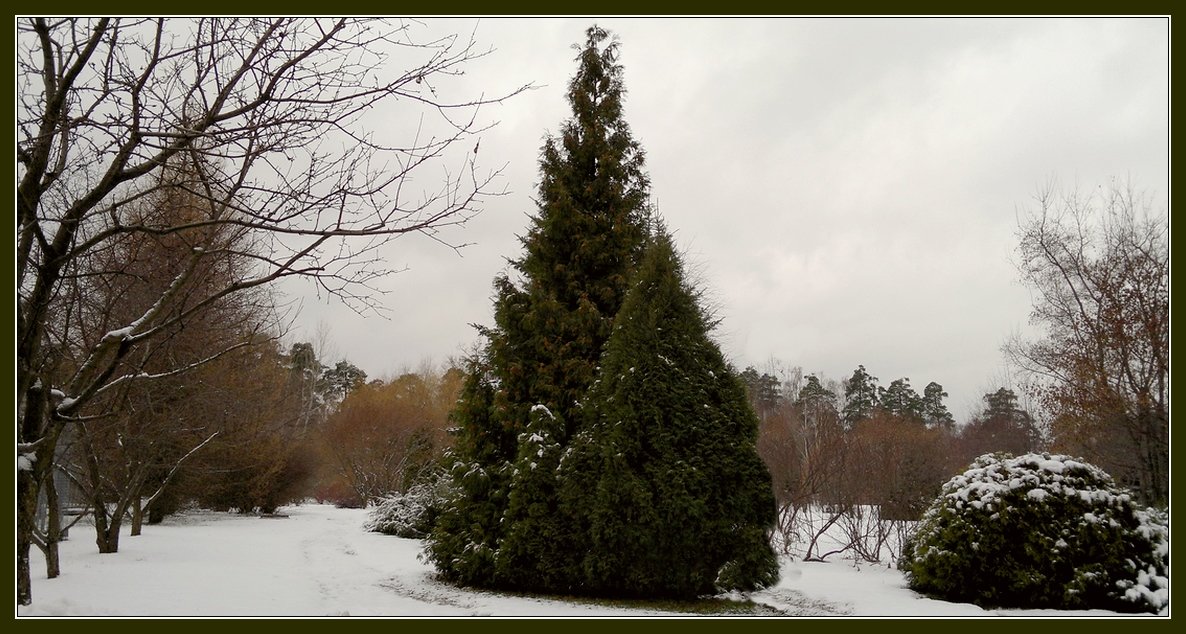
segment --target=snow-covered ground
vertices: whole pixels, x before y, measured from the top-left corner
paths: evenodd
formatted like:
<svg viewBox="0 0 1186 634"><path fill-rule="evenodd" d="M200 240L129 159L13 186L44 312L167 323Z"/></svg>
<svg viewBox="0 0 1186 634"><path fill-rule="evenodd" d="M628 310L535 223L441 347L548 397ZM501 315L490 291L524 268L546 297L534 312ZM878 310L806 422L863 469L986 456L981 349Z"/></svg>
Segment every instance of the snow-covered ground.
<svg viewBox="0 0 1186 634"><path fill-rule="evenodd" d="M687 617L679 613L464 590L434 580L431 566L417 559L423 542L364 532L365 511L310 504L283 508L284 519L195 511L170 518L162 525L146 526L141 537L122 536L119 554L97 554L90 526L77 525L61 546L62 575L46 580L41 552L33 548L33 604L17 608L18 617L51 616L267 617L288 616L416 616ZM765 608L759 614L857 617L1122 616L1109 611L984 610L973 605L931 600L908 590L900 572L884 566L857 565L845 560L815 563L786 560L779 585L748 597Z"/></svg>

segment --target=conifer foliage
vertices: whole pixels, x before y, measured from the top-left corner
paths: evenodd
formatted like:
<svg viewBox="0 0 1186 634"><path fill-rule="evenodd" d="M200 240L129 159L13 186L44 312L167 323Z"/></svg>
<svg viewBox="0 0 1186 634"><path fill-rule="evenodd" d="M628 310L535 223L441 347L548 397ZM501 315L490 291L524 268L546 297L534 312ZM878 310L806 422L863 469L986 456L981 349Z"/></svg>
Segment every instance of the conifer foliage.
<svg viewBox="0 0 1186 634"><path fill-rule="evenodd" d="M481 329L486 347L471 362L470 374L454 417L460 431L454 477L458 497L430 540L429 557L447 578L469 584L522 586L551 570L548 553L559 547L554 537L567 533L554 526L554 471L540 467L538 439L547 437L547 448L565 446L579 424L578 405L592 382L601 352L646 243L649 223L649 182L644 170L644 154L622 116L624 89L617 42L596 25L587 31L585 45L576 47L578 68L569 85L567 97L574 115L562 125L559 136L547 138L541 151L537 214L523 241L524 255L511 263L520 280L502 274L495 279L495 326ZM529 572L522 567L533 560L541 569Z"/></svg>
<svg viewBox="0 0 1186 634"><path fill-rule="evenodd" d="M589 424L574 443L560 470L567 514L582 518L589 534L580 568L586 588L597 594L688 597L722 591L757 589L777 581L777 562L765 531L774 524L775 504L769 475L756 450L758 420L748 403L743 383L708 335L713 323L700 305L696 291L685 282L679 258L668 235L658 233L616 320L598 378L588 397Z"/></svg>
<svg viewBox="0 0 1186 634"><path fill-rule="evenodd" d="M486 344L474 358L454 416L459 432L451 478L451 494L427 542L426 555L445 578L462 584L536 591L602 595L688 597L724 590L746 590L768 585L777 578L777 564L766 533L776 519L770 477L756 451L757 419L748 404L742 383L708 335L712 324L688 285L669 235L652 231L643 153L622 117L623 84L617 42L596 25L588 30L567 95L574 115L541 148L538 212L522 241L525 255L511 263L518 280L502 274L495 281L495 325L481 330Z"/></svg>

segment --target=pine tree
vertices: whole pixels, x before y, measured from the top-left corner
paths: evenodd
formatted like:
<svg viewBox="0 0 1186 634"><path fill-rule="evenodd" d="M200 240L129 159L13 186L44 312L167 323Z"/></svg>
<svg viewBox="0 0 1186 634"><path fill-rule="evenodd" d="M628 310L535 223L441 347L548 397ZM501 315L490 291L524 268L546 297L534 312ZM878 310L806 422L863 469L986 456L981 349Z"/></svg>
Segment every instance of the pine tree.
<svg viewBox="0 0 1186 634"><path fill-rule="evenodd" d="M844 382L845 388L845 403L842 411L845 423L850 428L854 427L858 422L872 416L875 408L879 406L877 378L868 374L863 365L859 365L850 378Z"/></svg>
<svg viewBox="0 0 1186 634"><path fill-rule="evenodd" d="M828 421L838 420L838 412L836 408L836 395L831 391L823 386L817 376L813 374L806 376L806 384L802 387L794 404L800 412L807 427L814 430Z"/></svg>
<svg viewBox="0 0 1186 634"><path fill-rule="evenodd" d="M807 376L805 385L802 387L797 397L796 404L802 406L822 404L834 405L835 401L835 394L823 386L817 376L813 374Z"/></svg>
<svg viewBox="0 0 1186 634"><path fill-rule="evenodd" d="M922 408L923 417L926 424L929 428L935 428L954 431L954 418L942 400L949 395L939 383L931 381L924 389Z"/></svg>
<svg viewBox="0 0 1186 634"><path fill-rule="evenodd" d="M1020 455L1040 449L1042 444L1041 434L1032 416L1018 405L1018 397L1013 390L1003 387L994 392L985 394L983 398L986 405L982 412L961 429L961 439L970 458L981 453L998 452Z"/></svg>
<svg viewBox="0 0 1186 634"><path fill-rule="evenodd" d="M770 476L756 452L758 421L747 401L744 384L708 335L713 323L700 305L696 291L687 284L670 236L658 233L616 321L597 379L587 400L588 423L561 462L562 511L578 518L588 537L579 566L584 591L599 595L688 597L730 590L753 590L777 581L777 562L766 535L776 519Z"/></svg>
<svg viewBox="0 0 1186 634"><path fill-rule="evenodd" d="M429 542L429 557L447 578L478 585L534 586L541 566L559 546L549 537L568 534L556 526L553 485L541 476L529 477L523 468L540 448L534 437L547 437L547 446L559 450L579 430L580 404L595 376L598 360L646 243L649 230L649 182L644 170L644 154L623 118L623 69L618 63L618 43L596 25L587 30L584 46L578 45L578 70L568 85L568 99L574 115L563 124L559 137L548 137L541 150L538 212L522 241L524 256L510 263L519 280L501 274L495 281L495 326L481 329L487 345L471 362L470 377L454 416L460 435L453 474L456 495ZM538 429L547 410L547 435ZM525 562L534 562L534 570L524 569Z"/></svg>
<svg viewBox="0 0 1186 634"><path fill-rule="evenodd" d="M783 398L781 393L778 379L767 373L759 374L755 368L749 366L739 375L745 386L750 403L761 421L765 421L778 407Z"/></svg>
<svg viewBox="0 0 1186 634"><path fill-rule="evenodd" d="M904 419L919 421L923 420L923 400L911 386L908 378L904 377L892 381L889 388L878 388L878 399L880 407L886 412L894 416Z"/></svg>

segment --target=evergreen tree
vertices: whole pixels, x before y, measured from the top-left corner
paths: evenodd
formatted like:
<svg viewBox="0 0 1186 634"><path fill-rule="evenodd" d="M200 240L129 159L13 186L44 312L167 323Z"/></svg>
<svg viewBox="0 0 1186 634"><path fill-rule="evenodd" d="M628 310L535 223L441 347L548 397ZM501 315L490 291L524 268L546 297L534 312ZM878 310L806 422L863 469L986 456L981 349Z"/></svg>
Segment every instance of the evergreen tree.
<svg viewBox="0 0 1186 634"><path fill-rule="evenodd" d="M288 356L289 374L289 391L293 399L300 404L300 424L302 428L315 427L323 421L327 414L325 386L321 375L327 368L318 358L311 342L299 342L292 345Z"/></svg>
<svg viewBox="0 0 1186 634"><path fill-rule="evenodd" d="M642 255L648 232L648 179L644 172L644 154L622 116L622 67L617 63L618 45L606 31L595 26L588 29L585 45L579 48L578 71L569 84L568 98L574 116L565 123L559 138L547 138L540 158L539 211L522 243L526 254L512 264L524 281L518 286L505 276L497 278L496 329L490 332L491 357L500 383L495 405L506 410L505 419L526 422L530 408L543 403L563 425L561 443L571 431L575 419L570 415L594 378L596 364L627 289L629 277ZM522 423L515 425L515 439Z"/></svg>
<svg viewBox="0 0 1186 634"><path fill-rule="evenodd" d="M1019 407L1017 394L1012 390L1002 387L995 392L986 394L982 397L986 404L983 414L983 418L1002 418L1021 421L1030 419L1030 414Z"/></svg>
<svg viewBox="0 0 1186 634"><path fill-rule="evenodd" d="M983 398L986 404L984 410L961 430L961 440L968 458L984 453L1002 452L1014 455L1020 455L1040 449L1042 444L1041 434L1032 416L1019 406L1017 394L1012 390L1003 387L994 392L985 394Z"/></svg>
<svg viewBox="0 0 1186 634"><path fill-rule="evenodd" d="M908 378L903 377L892 381L888 388L879 388L878 391L880 407L888 413L904 419L915 420L923 420L923 400L911 386Z"/></svg>
<svg viewBox="0 0 1186 634"><path fill-rule="evenodd" d="M500 583L520 589L548 591L570 590L570 558L580 542L570 518L559 516L556 495L557 472L562 452L560 422L545 405L535 405L530 412L527 429L521 434L518 455L510 474L505 519L506 533L495 559L495 572Z"/></svg>
<svg viewBox="0 0 1186 634"><path fill-rule="evenodd" d="M949 411L943 401L948 395L939 383L931 381L924 389L922 400L922 413L924 421L929 428L936 428L951 431L954 427L954 418Z"/></svg>
<svg viewBox="0 0 1186 634"><path fill-rule="evenodd" d="M534 450L543 408L548 412L548 447L564 448L580 425L580 404L595 376L599 358L646 243L649 227L649 182L644 170L644 154L622 116L623 84L617 42L596 25L587 30L585 44L577 46L578 69L569 84L567 97L574 116L564 123L559 136L547 138L541 151L538 212L522 241L524 256L510 263L519 280L501 274L495 281L495 326L480 329L487 341L484 349L471 363L471 376L454 417L460 436L454 475L456 497L430 540L429 557L446 577L473 584L519 586L533 577L516 562L546 561L557 546L547 536L561 534L554 513L541 511L554 505L551 485L540 477L525 485L523 464ZM524 484L512 497L511 488Z"/></svg>
<svg viewBox="0 0 1186 634"><path fill-rule="evenodd" d="M457 442L453 453L446 456L446 462L452 462L448 478L452 486L428 541L426 552L429 559L446 578L465 585L488 585L494 583L494 558L500 535L501 521L507 498L511 464L501 457L499 439L504 435L492 425L491 414L494 410L495 380L488 361L479 354L468 359L467 372L456 407L449 417L456 423Z"/></svg>
<svg viewBox="0 0 1186 634"><path fill-rule="evenodd" d="M799 393L796 404L802 406L808 406L831 405L834 407L835 401L835 394L823 386L817 376L813 374L806 377L806 383Z"/></svg>
<svg viewBox="0 0 1186 634"><path fill-rule="evenodd" d="M741 373L740 377L745 386L750 403L759 417L763 421L777 409L782 398L778 379L767 373L759 374L757 370L750 366Z"/></svg>
<svg viewBox="0 0 1186 634"><path fill-rule="evenodd" d="M322 389L328 399L336 404L342 402L349 393L365 385L367 381L367 373L348 361L343 360L338 362L333 368L325 368L322 373L321 380Z"/></svg>
<svg viewBox="0 0 1186 634"><path fill-rule="evenodd" d="M844 382L845 388L845 403L842 412L846 426L851 428L859 422L872 416L875 409L879 404L877 378L868 374L863 365L859 365L850 378Z"/></svg>
<svg viewBox="0 0 1186 634"><path fill-rule="evenodd" d="M767 536L776 519L770 475L756 452L758 420L746 400L745 386L709 336L712 322L699 303L697 293L684 280L682 266L668 235L659 233L617 318L597 379L587 400L589 422L561 462L562 512L578 518L587 538L579 565L580 584L586 592L624 596L687 597L732 590L753 590L776 582L778 565Z"/></svg>

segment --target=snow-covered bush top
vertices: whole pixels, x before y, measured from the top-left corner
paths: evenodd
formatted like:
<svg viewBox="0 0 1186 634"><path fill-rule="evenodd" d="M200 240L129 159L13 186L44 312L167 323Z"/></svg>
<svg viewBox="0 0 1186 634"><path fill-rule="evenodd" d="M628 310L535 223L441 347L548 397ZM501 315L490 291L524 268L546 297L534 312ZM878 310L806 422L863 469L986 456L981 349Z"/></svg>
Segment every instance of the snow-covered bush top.
<svg viewBox="0 0 1186 634"><path fill-rule="evenodd" d="M1133 501L1128 493L1115 490L1113 480L1107 473L1095 466L1064 455L1048 454L1027 454L1022 456L1000 459L988 454L977 458L969 469L951 479L943 488L942 495L953 503L957 509L966 504L991 511L1001 498L1020 489L1031 499L1041 502L1048 496L1077 497L1087 503L1108 506L1128 505Z"/></svg>

